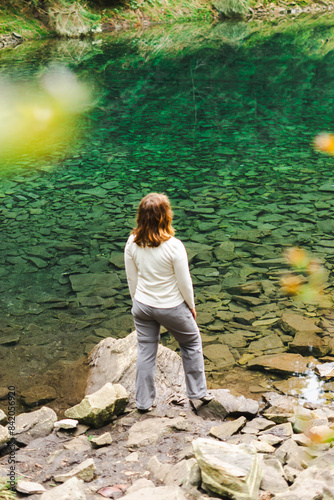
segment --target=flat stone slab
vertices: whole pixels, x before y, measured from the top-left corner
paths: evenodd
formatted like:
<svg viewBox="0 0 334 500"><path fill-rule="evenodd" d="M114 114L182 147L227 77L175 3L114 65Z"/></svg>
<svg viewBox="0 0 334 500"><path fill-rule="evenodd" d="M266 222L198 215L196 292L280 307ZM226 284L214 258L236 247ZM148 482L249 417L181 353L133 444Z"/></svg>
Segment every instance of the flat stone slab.
<svg viewBox="0 0 334 500"><path fill-rule="evenodd" d="M251 420L252 421L247 422L245 427L243 427L242 432L252 434L256 434L261 431L266 430L276 425L275 424L275 423L265 418L257 417Z"/></svg>
<svg viewBox="0 0 334 500"><path fill-rule="evenodd" d="M87 436L86 435L82 435L77 437L76 437L69 441L63 444L64 448L65 449L70 450L74 453L82 453L91 449L91 446Z"/></svg>
<svg viewBox="0 0 334 500"><path fill-rule="evenodd" d="M93 288L99 289L102 288L116 288L121 285L120 279L116 273L87 273L85 274L74 274L69 277L73 291L77 292L86 291Z"/></svg>
<svg viewBox="0 0 334 500"><path fill-rule="evenodd" d="M289 343L289 349L293 352L297 352L303 355L313 355L317 357L324 356L331 351L331 347L326 343L326 341L313 332L297 332L292 342Z"/></svg>
<svg viewBox="0 0 334 500"><path fill-rule="evenodd" d="M43 407L38 410L28 413L22 413L16 417L16 421L15 438L17 442L25 445L34 439L47 436L53 431L54 424L57 420L57 415L51 408Z"/></svg>
<svg viewBox="0 0 334 500"><path fill-rule="evenodd" d="M264 435L268 434L276 436L282 438L288 438L292 436L293 434L293 430L292 426L290 422L279 424L267 430L262 431L261 434Z"/></svg>
<svg viewBox="0 0 334 500"><path fill-rule="evenodd" d="M295 396L302 395L309 386L309 381L307 378L299 377L290 377L289 379L274 382L273 385L275 388L284 394L291 396Z"/></svg>
<svg viewBox="0 0 334 500"><path fill-rule="evenodd" d="M215 364L217 370L223 370L234 366L235 360L227 345L223 344L212 344L204 347L203 352L204 356Z"/></svg>
<svg viewBox="0 0 334 500"><path fill-rule="evenodd" d="M79 464L70 471L66 473L62 474L55 475L54 478L55 481L64 483L65 482L72 478L82 479L83 481L88 482L93 480L95 476L96 468L94 460L90 458Z"/></svg>
<svg viewBox="0 0 334 500"><path fill-rule="evenodd" d="M271 349L275 349L284 347L283 343L278 335L274 333L273 333L269 335L267 335L258 340L251 342L248 348L249 353L250 352L254 352L265 351Z"/></svg>
<svg viewBox="0 0 334 500"><path fill-rule="evenodd" d="M79 420L71 419L62 419L62 420L55 422L54 427L55 430L63 429L66 430L73 429L77 428L79 422L77 421Z"/></svg>
<svg viewBox="0 0 334 500"><path fill-rule="evenodd" d="M153 444L160 440L174 429L179 427L186 422L184 418L180 417L173 419L163 417L161 418L151 418L135 423L129 430L127 446L131 448L136 448Z"/></svg>
<svg viewBox="0 0 334 500"><path fill-rule="evenodd" d="M107 432L99 436L93 437L90 442L94 448L98 448L104 446L110 445L112 442L113 441L110 432Z"/></svg>
<svg viewBox="0 0 334 500"><path fill-rule="evenodd" d="M57 398L57 394L54 388L49 386L43 385L37 385L26 390L21 393L20 400L25 406L32 407L36 406L43 405L56 399Z"/></svg>
<svg viewBox="0 0 334 500"><path fill-rule="evenodd" d="M317 364L315 368L315 372L322 378L330 378L334 377L334 362L327 362L329 363Z"/></svg>
<svg viewBox="0 0 334 500"><path fill-rule="evenodd" d="M257 415L259 408L259 404L257 401L241 396L233 396L228 389L216 389L209 392L214 396L213 400L206 404L201 403L201 401L190 401L195 409L197 414L203 418L214 420L219 419L223 420L227 415L231 414L236 415L253 416Z"/></svg>
<svg viewBox="0 0 334 500"><path fill-rule="evenodd" d="M256 451L253 447L246 445L238 445L201 438L197 438L193 443L193 447L196 459L201 470L202 480L202 486L206 491L236 500L254 500L258 498L259 489L261 480L261 470Z"/></svg>
<svg viewBox="0 0 334 500"><path fill-rule="evenodd" d="M246 418L242 416L237 419L238 420L230 421L226 422L218 426L215 426L211 428L209 434L214 437L219 439L222 440L226 439L239 431L246 423Z"/></svg>
<svg viewBox="0 0 334 500"><path fill-rule="evenodd" d="M40 494L46 491L45 487L38 483L34 482L19 480L18 480L16 485L15 488L18 492L29 495L36 494Z"/></svg>
<svg viewBox="0 0 334 500"><path fill-rule="evenodd" d="M319 333L323 330L317 326L312 318L305 317L295 313L287 312L283 312L281 319L281 323L284 330L289 333L295 334L299 332L306 333Z"/></svg>
<svg viewBox="0 0 334 500"><path fill-rule="evenodd" d="M312 357L304 357L299 354L289 353L281 353L283 354L266 355L258 357L253 359L248 362L247 367L253 369L262 369L275 372L282 374L303 374L307 371L309 363L316 363L316 359Z"/></svg>
<svg viewBox="0 0 334 500"><path fill-rule="evenodd" d="M84 485L83 481L75 477L69 479L63 484L59 486L53 488L47 491L41 495L40 500L87 500L84 490Z"/></svg>

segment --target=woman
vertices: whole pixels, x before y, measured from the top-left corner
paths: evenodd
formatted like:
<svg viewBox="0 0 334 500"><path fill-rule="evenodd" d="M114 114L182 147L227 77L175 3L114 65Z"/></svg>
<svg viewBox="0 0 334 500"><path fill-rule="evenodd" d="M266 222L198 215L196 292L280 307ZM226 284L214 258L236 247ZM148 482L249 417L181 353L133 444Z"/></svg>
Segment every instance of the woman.
<svg viewBox="0 0 334 500"><path fill-rule="evenodd" d="M151 410L156 394L154 379L158 346L160 335L160 326L163 325L175 338L180 346L185 374L187 396L191 399L201 399L204 403L212 399L207 393L201 338L197 324L192 282L189 270L186 250L182 242L174 237L172 222L173 213L167 195L151 192L140 201L137 216L137 227L132 231L125 248L125 266L130 294L133 301L132 312L137 333L138 347L136 382L136 403L138 410L145 412Z"/></svg>

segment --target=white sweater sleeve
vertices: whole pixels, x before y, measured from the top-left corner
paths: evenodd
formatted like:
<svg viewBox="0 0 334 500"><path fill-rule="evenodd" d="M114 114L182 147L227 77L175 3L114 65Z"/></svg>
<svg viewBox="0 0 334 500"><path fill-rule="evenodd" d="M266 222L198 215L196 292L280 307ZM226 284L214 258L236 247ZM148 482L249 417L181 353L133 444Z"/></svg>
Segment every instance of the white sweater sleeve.
<svg viewBox="0 0 334 500"><path fill-rule="evenodd" d="M187 253L183 243L179 242L181 243L178 247L174 255L173 264L178 287L185 301L191 310L195 307L194 296L192 281L189 269Z"/></svg>
<svg viewBox="0 0 334 500"><path fill-rule="evenodd" d="M131 251L131 245L129 239L125 247L124 256L125 268L127 279L130 294L132 299L133 299L136 290L138 279L138 270L133 258Z"/></svg>

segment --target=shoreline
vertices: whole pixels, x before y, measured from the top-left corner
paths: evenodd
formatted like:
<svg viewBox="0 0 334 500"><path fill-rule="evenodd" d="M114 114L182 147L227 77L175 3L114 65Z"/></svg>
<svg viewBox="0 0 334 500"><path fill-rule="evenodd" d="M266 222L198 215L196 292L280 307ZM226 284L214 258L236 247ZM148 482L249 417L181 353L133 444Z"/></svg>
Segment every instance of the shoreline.
<svg viewBox="0 0 334 500"><path fill-rule="evenodd" d="M179 17L154 19L139 9L135 11L131 11L130 17L136 16L131 19L127 18L126 11L115 17L106 17L102 16L99 33L106 33L130 30L135 28L139 29L143 29L159 25L181 24L206 20L211 22L242 21L246 22L257 21L275 21L289 19L294 19L304 15L313 15L322 16L334 11L334 2L324 3L311 3L307 5L301 6L293 2L294 5L271 2L267 7L261 4L251 7L246 15L231 17L226 17L221 15L212 8L208 18L208 10L203 17L194 15L190 17L186 15L180 10ZM38 40L44 40L50 38L58 38L68 39L75 38L79 40L85 38L94 38L94 32L84 36L77 36L73 37L67 36L61 37L49 26L37 18L33 20L39 24L38 30L33 27L29 27L21 33L4 28L2 33L0 33L0 49L10 48L14 48L25 41ZM19 17L15 16L23 25L30 22L30 16L27 14Z"/></svg>

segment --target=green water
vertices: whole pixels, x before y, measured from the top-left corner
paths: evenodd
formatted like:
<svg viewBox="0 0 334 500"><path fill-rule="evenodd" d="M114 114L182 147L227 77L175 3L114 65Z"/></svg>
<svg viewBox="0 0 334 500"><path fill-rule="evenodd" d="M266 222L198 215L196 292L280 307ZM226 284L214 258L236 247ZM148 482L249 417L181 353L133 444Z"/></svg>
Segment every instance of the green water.
<svg viewBox="0 0 334 500"><path fill-rule="evenodd" d="M142 196L151 191L165 192L170 197L174 210L176 235L184 241L189 252L200 326L205 346L227 344L231 357L227 360L206 359L209 381L228 380L227 372L250 347L250 343L275 334L280 340L260 352L266 354L285 352L289 342L279 325L252 327L250 321L238 329L238 321L250 309L258 320L275 319L286 307L314 317L318 314L317 307L286 298L280 291L279 280L286 267L281 257L285 247L300 245L321 259L327 271L330 286L334 255L332 239L334 206L333 189L321 187L333 181L333 159L315 152L311 144L315 135L322 131L333 131L334 78L333 21L327 16L317 19L305 17L293 21L183 25L155 27L143 32L127 32L103 36L92 41L50 41L27 44L0 53L0 75L33 83L50 63L61 62L94 87L96 106L84 115L77 129L86 134L72 151L55 148L53 155L36 163L23 155L1 173L1 239L0 386L16 385L20 391L41 383L53 385L56 375L67 364L85 355L106 335L123 337L133 329L129 299L122 259L124 244L133 225L137 205ZM106 288L84 286L84 291L75 293L69 276L92 273L112 275L112 284ZM249 281L259 283L259 305L248 305L233 298L231 288ZM248 382L271 384L273 379L247 373ZM65 390L60 398L63 407L69 403ZM164 342L174 348L174 342L165 335ZM327 342L332 342L331 332L326 332ZM238 379L244 368L235 368Z"/></svg>

